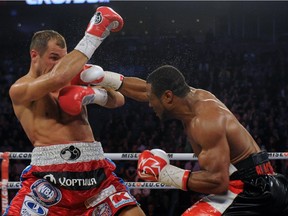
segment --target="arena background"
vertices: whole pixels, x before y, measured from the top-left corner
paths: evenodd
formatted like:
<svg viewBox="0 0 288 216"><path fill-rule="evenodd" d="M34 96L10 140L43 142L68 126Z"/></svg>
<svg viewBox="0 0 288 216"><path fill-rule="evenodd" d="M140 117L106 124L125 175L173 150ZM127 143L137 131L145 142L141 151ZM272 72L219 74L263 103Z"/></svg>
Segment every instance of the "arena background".
<svg viewBox="0 0 288 216"><path fill-rule="evenodd" d="M18 78L26 73L29 68L29 44L34 31L49 29L57 30L66 38L69 52L82 37L95 8L102 5L110 6L121 14L125 22L123 30L118 33L112 33L102 44L89 62L100 65L105 69L119 72L127 76L136 76L145 78L149 72L163 64L170 64L179 68L186 75L189 85L210 90L227 104L244 126L249 130L260 146L270 152L288 152L287 102L288 80L287 68L288 64L288 2L282 1L278 2L220 1L114 1L96 4L44 4L51 1L38 1L33 2L45 2L41 5L29 5L25 2L1 1L0 6L0 74L1 95L0 100L0 152L10 151L15 152L31 152L32 147L13 113L8 93L10 85ZM127 99L125 106L115 110L108 110L89 104L89 118L97 139L101 141L106 153L129 152L140 152L144 149L161 148L169 152L192 152L179 121L160 122L146 104ZM145 190L132 190L148 215L179 215L201 197L201 194L163 189L149 189ZM137 161L115 161L118 167L116 173L127 181L138 181L135 171ZM18 160L10 160L9 181L19 181L19 174L30 161ZM275 160L272 164L277 171L288 175L288 160ZM189 161L171 161L178 166L198 170L197 163ZM9 190L9 199L13 198L17 190Z"/></svg>

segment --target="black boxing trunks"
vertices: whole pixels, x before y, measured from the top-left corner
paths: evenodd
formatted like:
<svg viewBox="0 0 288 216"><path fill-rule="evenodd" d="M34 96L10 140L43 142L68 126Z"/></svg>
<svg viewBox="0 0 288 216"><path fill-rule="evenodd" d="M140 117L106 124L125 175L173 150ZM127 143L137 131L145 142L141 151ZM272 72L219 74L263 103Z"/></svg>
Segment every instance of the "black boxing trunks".
<svg viewBox="0 0 288 216"><path fill-rule="evenodd" d="M198 216L202 215L217 216L230 216L234 215L245 216L251 215L268 216L272 215L283 216L288 216L288 180L283 175L275 173L270 163L266 152L259 152L261 153L254 154L234 165L231 164L229 169L230 179L229 188L227 194L223 195L216 195L212 194L204 197L184 212L182 216Z"/></svg>
<svg viewBox="0 0 288 216"><path fill-rule="evenodd" d="M116 166L110 159L104 157L103 149L98 141L93 143L82 143L60 144L42 147L36 147L33 149L31 163L21 174L21 188L8 207L3 215L40 216L53 215L94 216L108 216L116 214L124 207L130 205L137 205L135 198L130 194L129 190L125 185L122 179L118 178L114 173Z"/></svg>

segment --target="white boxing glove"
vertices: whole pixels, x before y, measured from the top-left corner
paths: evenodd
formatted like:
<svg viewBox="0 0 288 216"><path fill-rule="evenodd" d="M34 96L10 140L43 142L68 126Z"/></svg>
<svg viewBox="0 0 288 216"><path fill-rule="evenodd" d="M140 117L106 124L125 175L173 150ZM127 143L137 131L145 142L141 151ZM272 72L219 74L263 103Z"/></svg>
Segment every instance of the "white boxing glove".
<svg viewBox="0 0 288 216"><path fill-rule="evenodd" d="M96 71L87 69L83 71L80 76L81 80L85 82L89 82L91 84L113 89L113 90L117 90L121 87L124 77L123 75L118 73L107 71L104 72L103 76L100 77L98 72L97 74Z"/></svg>
<svg viewBox="0 0 288 216"><path fill-rule="evenodd" d="M107 71L103 71L102 67L98 66L99 65L86 64L80 72L72 79L71 84L74 85L86 85L90 84L91 85L95 85L113 89L113 90L117 90L121 87L124 77L123 75L118 73Z"/></svg>
<svg viewBox="0 0 288 216"><path fill-rule="evenodd" d="M80 80L86 83L92 84L94 82L101 82L99 81L103 80L105 73L103 69L99 66L97 65L87 64L84 66L88 67L86 69L80 72Z"/></svg>
<svg viewBox="0 0 288 216"><path fill-rule="evenodd" d="M92 83L90 82L96 81L94 82L99 82L102 80L103 80L105 73L102 67L98 66L99 65L85 64L83 68L71 81L71 85L88 85Z"/></svg>

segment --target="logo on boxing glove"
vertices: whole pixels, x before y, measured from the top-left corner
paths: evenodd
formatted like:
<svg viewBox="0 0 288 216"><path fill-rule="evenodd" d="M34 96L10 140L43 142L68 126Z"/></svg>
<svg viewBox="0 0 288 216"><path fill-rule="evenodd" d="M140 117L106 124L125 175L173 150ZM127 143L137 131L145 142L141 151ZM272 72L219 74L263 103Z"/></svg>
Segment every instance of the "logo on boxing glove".
<svg viewBox="0 0 288 216"><path fill-rule="evenodd" d="M92 18L94 18L93 22L96 24L100 24L101 23L103 18L102 17L102 13L99 11L98 11L94 14L96 15Z"/></svg>
<svg viewBox="0 0 288 216"><path fill-rule="evenodd" d="M141 162L139 166L143 170L141 170L143 174L147 174L155 176L157 176L158 173L159 175L160 169L160 165L158 161L152 158L148 158L148 159L141 161Z"/></svg>
<svg viewBox="0 0 288 216"><path fill-rule="evenodd" d="M162 150L158 149L154 149L150 151L146 150L139 155L138 164L138 174L141 179L151 181L158 181L159 175L161 171L169 162L169 160L167 154Z"/></svg>

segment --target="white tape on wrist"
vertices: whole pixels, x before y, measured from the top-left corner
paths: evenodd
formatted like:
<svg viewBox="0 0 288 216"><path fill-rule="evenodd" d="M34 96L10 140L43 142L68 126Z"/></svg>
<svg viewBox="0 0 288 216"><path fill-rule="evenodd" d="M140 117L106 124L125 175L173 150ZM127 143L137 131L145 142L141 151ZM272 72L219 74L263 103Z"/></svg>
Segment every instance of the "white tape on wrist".
<svg viewBox="0 0 288 216"><path fill-rule="evenodd" d="M99 46L102 42L104 40L100 38L92 35L88 33L85 33L85 35L76 46L74 49L79 51L88 57L88 59L90 59L94 53L95 51Z"/></svg>
<svg viewBox="0 0 288 216"><path fill-rule="evenodd" d="M111 88L115 90L117 90L121 87L123 80L124 76L121 74L113 72L107 71L105 71L105 75L103 80L100 85L106 87Z"/></svg>
<svg viewBox="0 0 288 216"><path fill-rule="evenodd" d="M106 90L101 88L93 87L92 88L95 93L95 94L88 95L83 98L82 104L85 105L93 103L96 104L103 106L105 106L108 100L108 95Z"/></svg>
<svg viewBox="0 0 288 216"><path fill-rule="evenodd" d="M182 190L187 190L187 182L189 175L190 172L187 170L182 169L172 165L168 164L162 169L159 175L159 181L169 186L173 186Z"/></svg>

